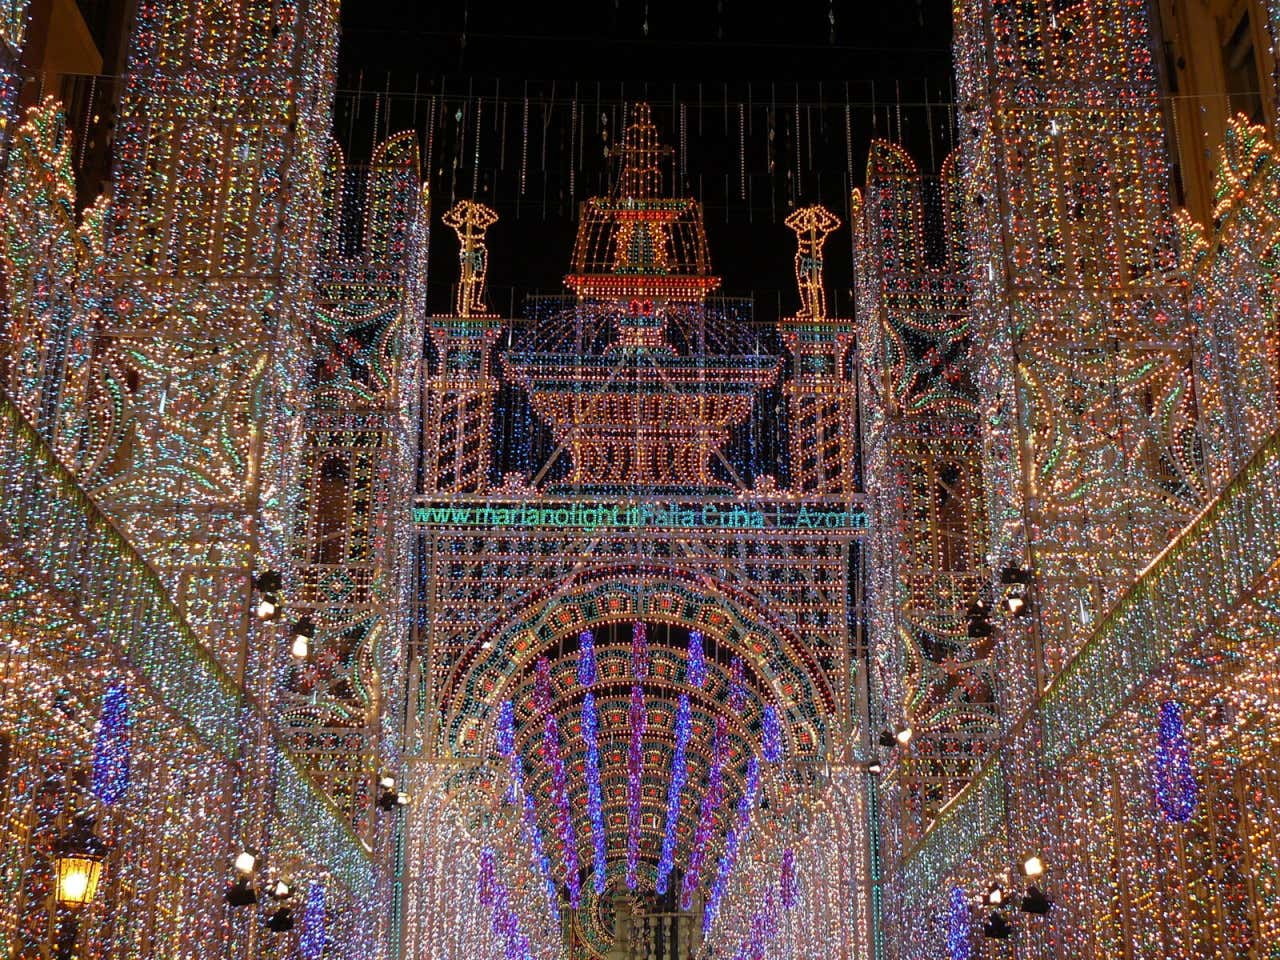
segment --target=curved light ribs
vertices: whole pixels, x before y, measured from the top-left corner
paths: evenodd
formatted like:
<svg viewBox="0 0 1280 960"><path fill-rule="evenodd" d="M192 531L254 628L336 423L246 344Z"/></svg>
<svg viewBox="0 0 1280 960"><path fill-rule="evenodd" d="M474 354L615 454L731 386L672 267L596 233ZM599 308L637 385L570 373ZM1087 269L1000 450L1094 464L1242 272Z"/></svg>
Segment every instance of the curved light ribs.
<svg viewBox="0 0 1280 960"><path fill-rule="evenodd" d="M104 357L93 365L86 390L86 413L81 429L82 442L77 453L76 462L79 482L96 496L103 484L126 464L133 422L130 410L131 399L123 367L118 358Z"/></svg>

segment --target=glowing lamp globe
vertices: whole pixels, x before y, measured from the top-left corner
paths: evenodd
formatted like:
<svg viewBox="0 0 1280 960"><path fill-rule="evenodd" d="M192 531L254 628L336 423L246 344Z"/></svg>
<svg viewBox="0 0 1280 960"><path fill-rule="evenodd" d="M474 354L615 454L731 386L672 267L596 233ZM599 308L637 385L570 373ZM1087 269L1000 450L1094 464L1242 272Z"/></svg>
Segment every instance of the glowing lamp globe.
<svg viewBox="0 0 1280 960"><path fill-rule="evenodd" d="M71 830L59 841L54 853L54 863L56 879L56 896L59 903L71 907L80 907L90 904L96 896L108 847L106 843L92 833L92 818L81 817L77 819Z"/></svg>

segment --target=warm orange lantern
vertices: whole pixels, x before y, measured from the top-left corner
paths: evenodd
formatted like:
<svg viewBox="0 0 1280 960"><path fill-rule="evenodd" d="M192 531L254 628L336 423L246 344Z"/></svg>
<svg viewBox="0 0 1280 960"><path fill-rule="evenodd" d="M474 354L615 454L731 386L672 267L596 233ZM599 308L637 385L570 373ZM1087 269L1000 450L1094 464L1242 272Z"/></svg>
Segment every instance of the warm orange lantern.
<svg viewBox="0 0 1280 960"><path fill-rule="evenodd" d="M56 896L59 903L71 907L80 907L91 903L96 896L108 847L106 843L93 833L93 820L89 817L82 816L77 818L73 826L58 843L54 852L54 863L56 874Z"/></svg>

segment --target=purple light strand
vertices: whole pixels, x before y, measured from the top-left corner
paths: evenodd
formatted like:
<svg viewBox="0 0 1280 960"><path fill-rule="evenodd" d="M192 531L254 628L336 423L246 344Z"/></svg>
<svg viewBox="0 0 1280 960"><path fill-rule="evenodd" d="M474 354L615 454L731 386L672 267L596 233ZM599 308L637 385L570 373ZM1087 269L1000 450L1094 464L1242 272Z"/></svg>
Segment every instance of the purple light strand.
<svg viewBox="0 0 1280 960"><path fill-rule="evenodd" d="M519 755L513 753L511 760L511 770L512 782L507 795L514 801L515 797L522 796L521 810L526 842L529 848L532 861L543 877L549 911L552 916L558 915L556 886L552 874L552 865L546 852L537 818L537 808L533 798L523 787L523 765Z"/></svg>
<svg viewBox="0 0 1280 960"><path fill-rule="evenodd" d="M674 866L674 853L682 793L687 777L686 750L690 734L691 720L690 702L687 695L680 695L675 723L676 742L672 760L672 770L668 793L665 826L661 853L657 871L656 890L661 896L667 892L670 874Z"/></svg>
<svg viewBox="0 0 1280 960"><path fill-rule="evenodd" d="M734 656L731 661L731 676L729 700L730 709L737 713L741 713L745 706L744 669L744 664L740 657Z"/></svg>
<svg viewBox="0 0 1280 960"><path fill-rule="evenodd" d="M633 624L631 658L631 667L634 678L639 681L646 679L649 671L649 655L647 639L647 625L642 621L637 621Z"/></svg>
<svg viewBox="0 0 1280 960"><path fill-rule="evenodd" d="M495 748L501 757L509 757L513 754L515 729L514 708L512 701L506 700L501 703L495 733Z"/></svg>
<svg viewBox="0 0 1280 960"><path fill-rule="evenodd" d="M1197 806L1197 786L1191 759L1190 746L1186 736L1180 703L1172 700L1161 703L1155 759L1155 788L1157 801L1166 821L1178 823L1188 822Z"/></svg>
<svg viewBox="0 0 1280 960"><path fill-rule="evenodd" d="M497 876L494 864L495 857L493 849L486 846L481 853L481 880L480 901L492 906L492 930L502 943L504 960L532 960L532 950L528 936L522 931L518 915L511 906L509 891Z"/></svg>
<svg viewBox="0 0 1280 960"><path fill-rule="evenodd" d="M554 714L548 713L545 721L543 743L546 760L550 764L552 776L552 790L556 813L556 824L563 851L564 879L569 895L570 906L576 910L580 904L580 880L578 876L578 864L575 833L569 804L568 791L567 769L560 747L558 727Z"/></svg>
<svg viewBox="0 0 1280 960"><path fill-rule="evenodd" d="M972 939L972 916L963 889L959 887L953 887L950 893L948 908L947 947L950 960L971 960L973 950Z"/></svg>
<svg viewBox="0 0 1280 960"><path fill-rule="evenodd" d="M711 889L703 918L704 934L709 931L727 888L728 879L732 872L741 846L749 834L751 813L757 801L760 781L760 761L753 755L748 762L745 790L737 805L736 820L729 830L725 845Z"/></svg>
<svg viewBox="0 0 1280 960"><path fill-rule="evenodd" d="M643 770L643 740L646 723L645 701L643 687L637 683L632 686L629 716L630 730L630 740L628 756L628 797L626 881L628 889L635 890L638 882L638 862L641 806L641 781Z"/></svg>
<svg viewBox="0 0 1280 960"><path fill-rule="evenodd" d="M606 839L602 813L602 801L599 760L598 729L598 717L593 693L588 692L584 697L581 713L582 736L586 747L585 778L588 790L588 811L591 824L593 845L593 888L597 894L603 894L605 887L607 866L606 851Z"/></svg>
<svg viewBox="0 0 1280 960"><path fill-rule="evenodd" d="M597 680L597 664L594 643L594 634L592 630L588 629L581 632L579 636L579 647L577 667L577 678L580 684L585 687L591 687Z"/></svg>
<svg viewBox="0 0 1280 960"><path fill-rule="evenodd" d="M776 937L778 930L778 905L779 897L775 892L775 888L771 886L766 890L763 904L754 911L748 922L748 934L740 943L733 955L736 960L763 960L769 946Z"/></svg>
<svg viewBox="0 0 1280 960"><path fill-rule="evenodd" d="M703 688L706 682L707 670L705 655L703 647L703 635L701 631L693 630L689 633L687 658L686 679L689 684L698 688Z"/></svg>
<svg viewBox="0 0 1280 960"><path fill-rule="evenodd" d="M535 677L534 706L537 711L545 711L550 707L551 695L550 664L548 658L542 657L537 660L535 667Z"/></svg>
<svg viewBox="0 0 1280 960"><path fill-rule="evenodd" d="M104 805L110 806L122 799L128 789L130 777L129 710L127 688L121 681L114 681L106 689L96 727L92 768L92 793Z"/></svg>
<svg viewBox="0 0 1280 960"><path fill-rule="evenodd" d="M776 707L771 704L764 707L762 722L762 752L765 760L770 763L778 763L783 757L783 748L780 724Z"/></svg>
<svg viewBox="0 0 1280 960"><path fill-rule="evenodd" d="M299 951L304 960L320 960L323 955L326 942L326 919L325 886L319 882L312 882L309 886L302 917L302 929L299 940Z"/></svg>
<svg viewBox="0 0 1280 960"><path fill-rule="evenodd" d="M793 909L798 900L799 891L794 848L788 847L782 853L780 873L780 893L782 905L787 910Z"/></svg>
<svg viewBox="0 0 1280 960"><path fill-rule="evenodd" d="M723 772L728 753L728 742L725 717L719 716L716 720L713 742L713 756L708 778L708 785L703 798L688 867L683 878L680 901L681 910L691 909L693 895L698 885L701 870L714 826L715 816L723 800Z"/></svg>

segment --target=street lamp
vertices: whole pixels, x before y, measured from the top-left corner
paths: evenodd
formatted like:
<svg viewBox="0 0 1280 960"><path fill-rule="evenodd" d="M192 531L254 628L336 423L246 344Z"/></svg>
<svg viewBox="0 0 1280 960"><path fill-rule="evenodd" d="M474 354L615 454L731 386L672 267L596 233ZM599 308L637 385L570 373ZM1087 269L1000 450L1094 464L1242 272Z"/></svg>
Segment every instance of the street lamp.
<svg viewBox="0 0 1280 960"><path fill-rule="evenodd" d="M93 816L81 815L76 817L72 826L59 841L54 850L54 863L56 875L56 897L59 903L65 906L77 908L90 904L96 896L106 855L109 849L107 843L93 833Z"/></svg>

